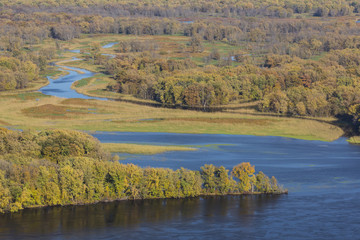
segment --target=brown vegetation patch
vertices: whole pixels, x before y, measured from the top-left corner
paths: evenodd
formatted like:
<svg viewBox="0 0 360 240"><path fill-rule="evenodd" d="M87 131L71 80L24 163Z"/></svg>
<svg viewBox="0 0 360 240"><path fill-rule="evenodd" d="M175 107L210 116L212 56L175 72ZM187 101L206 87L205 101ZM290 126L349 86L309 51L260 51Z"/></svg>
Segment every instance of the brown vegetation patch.
<svg viewBox="0 0 360 240"><path fill-rule="evenodd" d="M1 120L0 121L0 125L10 126L11 124L5 121Z"/></svg>
<svg viewBox="0 0 360 240"><path fill-rule="evenodd" d="M40 106L27 108L22 110L23 113L28 116L33 117L39 118L60 119L68 119L76 117L78 115L83 115L88 113L83 110L84 109L70 108L62 106L59 106L51 104L46 104Z"/></svg>
<svg viewBox="0 0 360 240"><path fill-rule="evenodd" d="M230 124L246 124L257 125L261 125L261 126L269 124L272 121L265 119L249 119L231 118L170 118L165 120L176 121L182 121L199 122L214 123L218 123L223 124L221 123Z"/></svg>
<svg viewBox="0 0 360 240"><path fill-rule="evenodd" d="M250 119L230 118L151 118L147 119L142 119L123 121L113 121L114 123L131 122L143 122L143 123L147 122L151 123L163 121L168 121L193 122L213 123L220 124L245 124L262 126L270 124L273 120L265 119Z"/></svg>
<svg viewBox="0 0 360 240"><path fill-rule="evenodd" d="M70 99L66 99L62 101L61 100L61 104L68 105L72 105L89 106L96 106L97 104L88 100L84 99L72 98Z"/></svg>

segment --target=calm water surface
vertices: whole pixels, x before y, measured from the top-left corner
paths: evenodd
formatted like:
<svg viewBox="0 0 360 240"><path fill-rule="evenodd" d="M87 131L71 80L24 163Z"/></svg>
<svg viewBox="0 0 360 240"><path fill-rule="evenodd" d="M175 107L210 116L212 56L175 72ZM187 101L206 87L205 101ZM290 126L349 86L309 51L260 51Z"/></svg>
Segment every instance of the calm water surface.
<svg viewBox="0 0 360 240"><path fill-rule="evenodd" d="M79 68L66 66L66 69L61 69L69 74L63 76L56 79L53 79L48 75L49 84L39 89L43 94L55 96L65 98L77 98L88 99L109 100L106 98L93 97L78 93L75 90L71 89L71 85L75 82L83 79L91 77L95 75L95 73ZM112 42L101 47L104 48L111 48L119 42ZM79 48L74 50L67 50L70 52L76 53L80 53ZM111 54L101 54L112 58L116 55ZM80 59L74 58L72 60L78 60Z"/></svg>
<svg viewBox="0 0 360 240"><path fill-rule="evenodd" d="M71 89L71 85L76 81L77 81L94 76L94 73L91 72L86 70L74 67L68 67L67 66L65 71L69 73L68 74L64 76L60 77L56 79L55 80L48 76L49 84L38 90L44 94L65 98L74 98L91 99L106 100L106 98L100 98L88 96L78 93L75 90Z"/></svg>
<svg viewBox="0 0 360 240"><path fill-rule="evenodd" d="M0 215L0 239L184 239L360 239L360 147L348 144L343 138L333 142L307 141L276 137L267 137L228 135L149 133L105 133L99 132L93 135L103 142L123 142L165 145L187 145L199 147L197 152L170 152L151 156L131 155L123 155L128 159L121 162L129 162L144 166L198 169L205 163L212 163L230 168L241 161L249 161L256 166L256 171L262 171L269 175L275 175L290 191L288 195L274 196L236 196L167 200L124 201L84 206L57 207L40 209L29 209L13 214Z"/></svg>

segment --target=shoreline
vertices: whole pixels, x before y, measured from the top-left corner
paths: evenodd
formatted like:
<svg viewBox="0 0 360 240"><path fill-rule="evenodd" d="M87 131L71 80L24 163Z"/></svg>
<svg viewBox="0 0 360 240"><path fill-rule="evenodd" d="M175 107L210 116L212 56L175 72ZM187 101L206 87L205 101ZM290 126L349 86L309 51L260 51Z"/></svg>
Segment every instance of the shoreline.
<svg viewBox="0 0 360 240"><path fill-rule="evenodd" d="M98 204L102 204L118 202L129 201L155 200L160 200L160 199L164 200L173 199L189 199L207 197L217 197L238 196L260 196L262 195L267 196L276 195L274 196L283 195L289 195L288 190L285 190L281 192L268 193L256 192L251 193L247 192L243 193L239 193L219 194L213 193L205 194L201 194L197 196L190 197L168 198L123 198L113 199L109 200L109 199L92 202L86 203L64 204L65 205L58 204L60 205L44 205L30 206L19 210L15 212L8 211L1 213L0 211L0 215L3 215L20 213L25 210L32 209L42 209L58 207L83 206L89 206Z"/></svg>

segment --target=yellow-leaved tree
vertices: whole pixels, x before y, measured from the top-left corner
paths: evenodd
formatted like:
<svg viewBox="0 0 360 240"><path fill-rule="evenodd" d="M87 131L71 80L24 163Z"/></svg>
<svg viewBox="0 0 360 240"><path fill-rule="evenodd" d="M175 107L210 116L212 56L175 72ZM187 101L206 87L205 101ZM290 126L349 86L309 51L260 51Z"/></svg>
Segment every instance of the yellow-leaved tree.
<svg viewBox="0 0 360 240"><path fill-rule="evenodd" d="M254 174L255 172L255 167L253 166L248 162L244 162L235 166L232 170L231 175L239 180L238 184L240 193L241 192L249 192L249 191L253 192L253 187L256 180L256 178Z"/></svg>

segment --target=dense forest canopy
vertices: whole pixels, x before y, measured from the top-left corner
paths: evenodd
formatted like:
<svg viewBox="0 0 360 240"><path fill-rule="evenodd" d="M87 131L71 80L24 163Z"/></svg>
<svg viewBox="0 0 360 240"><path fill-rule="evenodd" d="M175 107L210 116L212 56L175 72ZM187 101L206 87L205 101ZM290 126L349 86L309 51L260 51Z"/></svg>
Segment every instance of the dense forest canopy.
<svg viewBox="0 0 360 240"><path fill-rule="evenodd" d="M199 14L230 17L245 16L254 16L287 17L296 14L309 13L316 16L344 16L359 12L360 8L359 2L352 0L308 0L304 1L288 0L236 0L210 1L200 0L196 1L186 0L179 1L175 0L152 0L142 1L120 0L37 0L16 0L12 1L1 0L0 5L12 7L15 9L22 9L26 8L30 11L36 11L36 9L45 9L58 12L67 11L76 11L81 10L82 13L94 13L106 15L138 15L149 16L172 17L187 17Z"/></svg>

